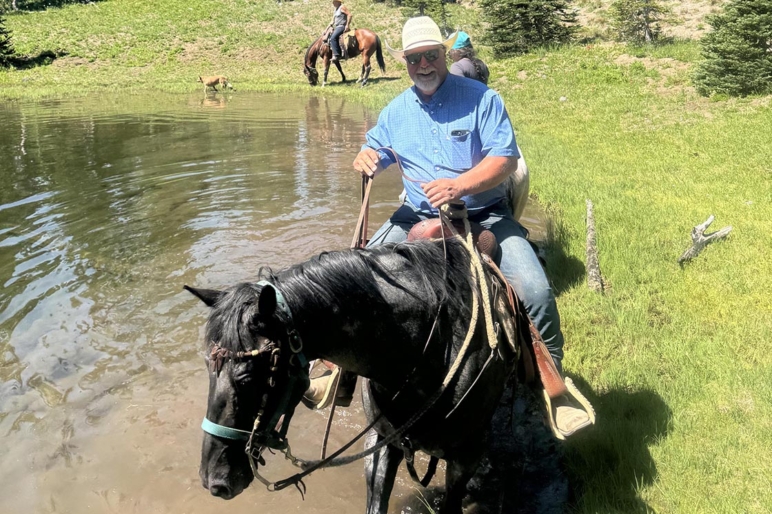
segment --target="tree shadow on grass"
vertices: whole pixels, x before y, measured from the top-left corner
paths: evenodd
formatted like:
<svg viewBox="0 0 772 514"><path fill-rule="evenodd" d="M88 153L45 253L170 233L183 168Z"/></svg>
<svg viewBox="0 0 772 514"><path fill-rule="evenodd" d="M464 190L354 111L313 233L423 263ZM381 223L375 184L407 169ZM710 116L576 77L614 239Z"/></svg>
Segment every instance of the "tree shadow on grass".
<svg viewBox="0 0 772 514"><path fill-rule="evenodd" d="M65 5L72 4L89 4L98 2L103 0L16 0L16 6L17 10L30 12L33 11L41 11L53 8L59 8ZM10 0L8 2L10 7Z"/></svg>
<svg viewBox="0 0 772 514"><path fill-rule="evenodd" d="M657 476L657 469L648 447L667 435L671 426L672 412L660 396L651 391L638 391L612 390L596 396L586 382L578 376L573 380L594 406L597 414L597 424L572 436L566 444L566 467L571 485L572 501L580 512L626 513L650 513L654 510L638 497L637 490L654 483Z"/></svg>
<svg viewBox="0 0 772 514"><path fill-rule="evenodd" d="M55 59L67 55L66 51L59 50L55 51L45 50L35 56L17 55L9 59L9 63L16 69L27 69L39 66L50 65Z"/></svg>
<svg viewBox="0 0 772 514"><path fill-rule="evenodd" d="M584 262L566 253L566 248L568 244L568 236L565 229L561 224L549 219L547 223L547 240L544 247L544 257L546 261L546 272L555 295L558 296L583 280L586 275Z"/></svg>

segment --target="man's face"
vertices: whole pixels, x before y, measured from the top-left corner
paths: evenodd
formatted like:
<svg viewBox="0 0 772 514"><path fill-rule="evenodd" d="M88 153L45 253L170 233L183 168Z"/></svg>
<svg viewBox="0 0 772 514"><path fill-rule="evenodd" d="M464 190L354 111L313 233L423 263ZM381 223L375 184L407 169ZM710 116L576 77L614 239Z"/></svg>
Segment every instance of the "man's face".
<svg viewBox="0 0 772 514"><path fill-rule="evenodd" d="M418 89L425 95L430 96L437 90L444 81L448 73L446 62L445 47L442 45L431 45L409 50L405 54L407 67L409 75ZM431 59L436 53L436 59L432 60ZM411 65L411 61L415 63Z"/></svg>

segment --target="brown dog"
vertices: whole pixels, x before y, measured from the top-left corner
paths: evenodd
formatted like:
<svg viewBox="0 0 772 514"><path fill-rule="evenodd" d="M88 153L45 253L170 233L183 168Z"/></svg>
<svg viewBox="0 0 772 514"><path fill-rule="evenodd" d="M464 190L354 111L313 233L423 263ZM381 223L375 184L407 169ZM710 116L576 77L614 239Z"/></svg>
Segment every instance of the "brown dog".
<svg viewBox="0 0 772 514"><path fill-rule="evenodd" d="M200 82L204 84L204 93L210 87L216 91L220 91L216 87L218 84L222 86L224 91L226 87L232 90L234 89L226 77L222 76L205 76L203 77L199 76L197 82Z"/></svg>

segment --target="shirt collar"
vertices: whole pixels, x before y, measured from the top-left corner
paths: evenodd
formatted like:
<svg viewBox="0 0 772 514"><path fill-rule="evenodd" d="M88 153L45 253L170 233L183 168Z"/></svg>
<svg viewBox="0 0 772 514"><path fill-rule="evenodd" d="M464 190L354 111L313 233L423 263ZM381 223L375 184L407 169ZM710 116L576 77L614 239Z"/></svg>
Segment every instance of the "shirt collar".
<svg viewBox="0 0 772 514"><path fill-rule="evenodd" d="M451 74L449 72L444 81L433 95L431 99L427 102L423 100L420 92L414 84L411 89L417 101L421 104L429 106L445 100L447 98L454 86L449 84L458 77Z"/></svg>

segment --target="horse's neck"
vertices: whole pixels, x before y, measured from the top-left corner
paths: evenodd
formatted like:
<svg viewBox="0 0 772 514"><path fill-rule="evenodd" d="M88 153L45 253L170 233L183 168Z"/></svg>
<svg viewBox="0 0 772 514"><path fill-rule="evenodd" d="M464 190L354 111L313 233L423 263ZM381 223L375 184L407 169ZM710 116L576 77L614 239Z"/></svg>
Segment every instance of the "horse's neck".
<svg viewBox="0 0 772 514"><path fill-rule="evenodd" d="M307 55L306 63L305 63L307 67L315 68L317 59L320 55L321 51L323 37L315 41L311 47Z"/></svg>
<svg viewBox="0 0 772 514"><path fill-rule="evenodd" d="M403 325L416 325L413 329L406 328L393 319L388 309L372 305L360 305L350 307L361 311L362 316L354 320L351 314L347 315L316 305L301 307L303 323L298 329L304 344L304 351L308 358L322 358L390 388L398 386L411 371L419 358L431 330L431 320L417 319ZM394 326L394 330L385 330L383 326ZM366 314L376 310L380 311L379 315Z"/></svg>

